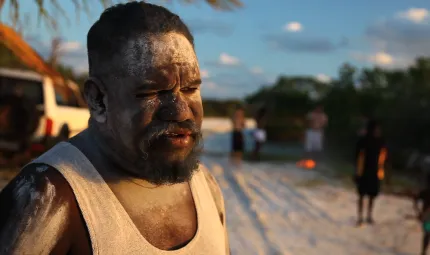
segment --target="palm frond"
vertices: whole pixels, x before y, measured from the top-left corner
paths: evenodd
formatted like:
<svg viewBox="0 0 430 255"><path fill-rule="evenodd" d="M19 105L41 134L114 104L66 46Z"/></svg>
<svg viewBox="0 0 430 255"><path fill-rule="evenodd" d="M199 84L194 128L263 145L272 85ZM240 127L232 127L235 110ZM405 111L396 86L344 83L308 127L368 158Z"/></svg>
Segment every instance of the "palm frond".
<svg viewBox="0 0 430 255"><path fill-rule="evenodd" d="M57 19L53 15L52 13L60 14L70 25L70 21L66 12L60 3L60 0L50 0L48 5L45 0L33 0L37 7L38 23L44 21L48 28L56 31L58 27ZM88 16L90 16L90 2L95 2L102 5L105 8L119 2L124 2L124 0L71 0L75 8L76 18L79 22L80 14L82 11ZM0 0L0 12L7 1L10 7L10 18L13 25L15 28L19 25L21 16L20 9L20 4L24 0ZM242 7L242 2L239 0L203 0L215 9L224 10L232 10L236 8ZM198 0L177 0L183 2L193 4ZM52 12L48 12L48 6L53 8ZM65 0L61 0L62 4L63 4Z"/></svg>

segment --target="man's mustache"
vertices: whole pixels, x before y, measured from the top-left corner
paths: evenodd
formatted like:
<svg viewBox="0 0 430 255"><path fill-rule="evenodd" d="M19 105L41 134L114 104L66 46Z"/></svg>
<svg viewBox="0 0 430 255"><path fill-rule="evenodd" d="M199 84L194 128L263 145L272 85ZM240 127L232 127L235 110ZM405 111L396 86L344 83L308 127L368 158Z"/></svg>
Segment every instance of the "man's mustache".
<svg viewBox="0 0 430 255"><path fill-rule="evenodd" d="M139 146L140 150L145 151L154 143L159 139L166 136L170 133L174 133L180 130L189 132L195 140L199 140L201 136L201 132L200 128L196 124L196 123L190 120L188 120L181 122L153 122L150 124L143 130L141 138L139 142Z"/></svg>

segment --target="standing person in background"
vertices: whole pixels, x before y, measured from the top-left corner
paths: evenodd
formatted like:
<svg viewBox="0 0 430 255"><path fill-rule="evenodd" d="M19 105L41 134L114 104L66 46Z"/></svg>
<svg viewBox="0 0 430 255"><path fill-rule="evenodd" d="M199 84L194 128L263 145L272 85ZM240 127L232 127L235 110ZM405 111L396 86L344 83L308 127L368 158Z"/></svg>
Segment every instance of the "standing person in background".
<svg viewBox="0 0 430 255"><path fill-rule="evenodd" d="M254 133L255 144L254 151L253 155L255 160L258 160L259 158L262 145L266 140L266 133L265 129L266 121L266 113L267 111L265 106L264 106L259 109L259 110L256 115L255 120L257 128L256 129Z"/></svg>
<svg viewBox="0 0 430 255"><path fill-rule="evenodd" d="M430 175L428 175L426 179L426 187L423 189L415 196L414 201L414 208L422 225L423 232L423 236L421 250L421 254L424 255L426 254L430 240ZM420 201L422 204L421 209L418 205Z"/></svg>
<svg viewBox="0 0 430 255"><path fill-rule="evenodd" d="M238 106L233 115L232 120L233 131L232 132L232 152L231 156L232 158L232 162L237 165L239 165L242 159L244 150L244 141L243 130L245 127L245 112L242 106Z"/></svg>
<svg viewBox="0 0 430 255"><path fill-rule="evenodd" d="M323 148L324 129L328 122L328 118L324 111L323 105L317 105L315 109L307 115L308 127L305 136L305 145L306 157L315 160L320 158Z"/></svg>
<svg viewBox="0 0 430 255"><path fill-rule="evenodd" d="M358 137L364 137L367 131L366 132L367 128L367 124L369 120L369 118L367 116L363 115L359 120L359 125L357 133Z"/></svg>
<svg viewBox="0 0 430 255"><path fill-rule="evenodd" d="M358 217L357 226L361 226L363 222L363 201L366 196L369 198L367 216L367 223L373 224L374 222L372 215L375 199L379 194L381 182L385 176L385 164L387 156L387 148L384 139L383 139L379 125L374 119L368 122L366 133L364 137L360 138L356 146L356 172L354 178L356 184L359 197L358 202Z"/></svg>

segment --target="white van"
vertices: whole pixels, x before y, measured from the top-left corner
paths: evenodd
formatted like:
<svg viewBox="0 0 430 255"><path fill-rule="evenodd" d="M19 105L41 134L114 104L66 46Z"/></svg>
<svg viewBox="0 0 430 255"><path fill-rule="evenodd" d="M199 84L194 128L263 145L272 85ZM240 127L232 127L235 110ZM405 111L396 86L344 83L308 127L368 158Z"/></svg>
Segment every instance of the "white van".
<svg viewBox="0 0 430 255"><path fill-rule="evenodd" d="M32 100L36 103L41 116L37 130L32 140L34 150L43 151L54 142L65 140L75 135L88 127L89 112L77 85L69 80L62 83L54 84L54 80L49 77L34 72L15 69L0 68L0 95L5 95L14 91L18 88L24 95Z"/></svg>

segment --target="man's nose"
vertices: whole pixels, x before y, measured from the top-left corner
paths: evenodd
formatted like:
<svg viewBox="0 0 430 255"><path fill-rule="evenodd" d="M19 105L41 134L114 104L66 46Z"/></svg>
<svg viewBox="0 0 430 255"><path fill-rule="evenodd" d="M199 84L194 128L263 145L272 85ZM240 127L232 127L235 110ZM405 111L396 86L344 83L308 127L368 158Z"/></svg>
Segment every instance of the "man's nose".
<svg viewBox="0 0 430 255"><path fill-rule="evenodd" d="M181 122L187 120L192 119L192 112L188 105L187 101L183 98L179 92L175 92L177 93L172 93L167 96L161 103L161 107L159 111L159 118L164 121L170 121Z"/></svg>

